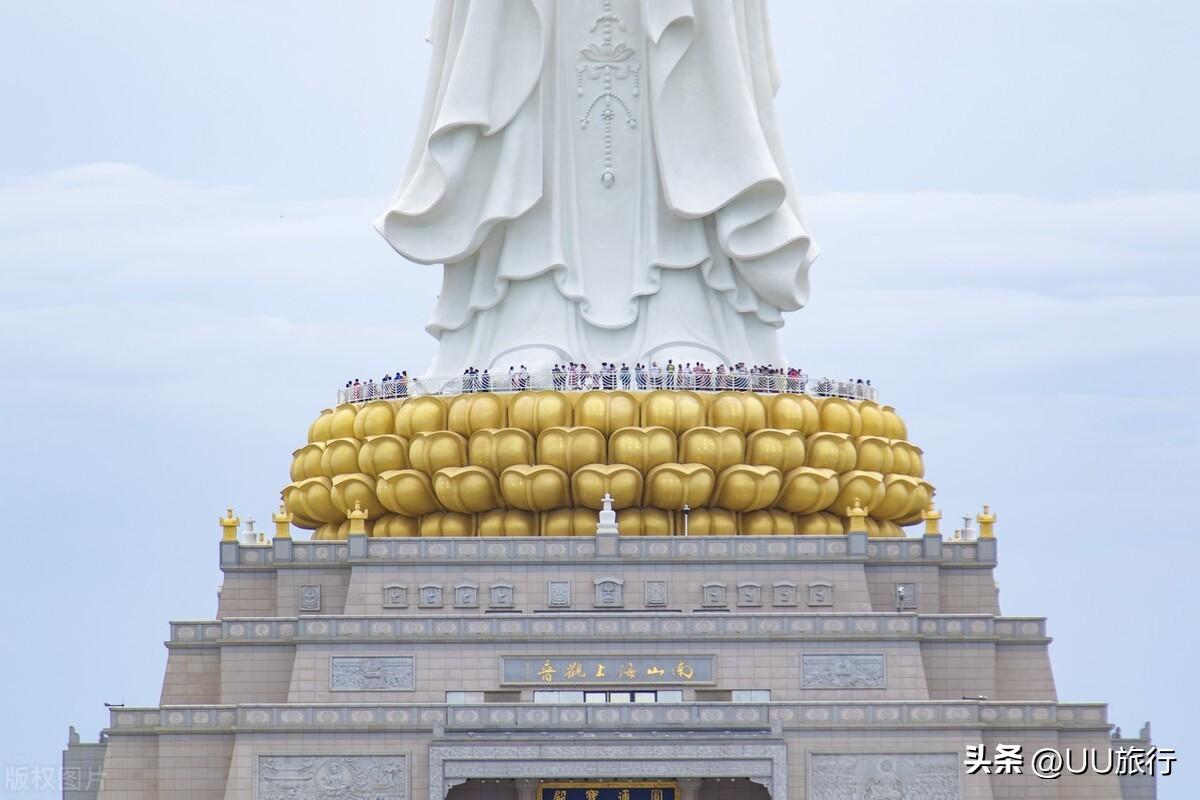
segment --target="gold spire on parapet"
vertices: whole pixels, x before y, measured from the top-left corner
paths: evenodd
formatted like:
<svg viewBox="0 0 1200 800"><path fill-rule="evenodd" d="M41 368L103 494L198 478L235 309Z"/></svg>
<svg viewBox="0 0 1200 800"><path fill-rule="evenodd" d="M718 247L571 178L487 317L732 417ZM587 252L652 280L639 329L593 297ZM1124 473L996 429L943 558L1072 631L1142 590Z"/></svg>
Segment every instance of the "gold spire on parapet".
<svg viewBox="0 0 1200 800"><path fill-rule="evenodd" d="M240 519L234 516L234 512L232 508L227 508L226 516L218 519L222 530L222 541L237 541L237 534L240 523Z"/></svg>
<svg viewBox="0 0 1200 800"><path fill-rule="evenodd" d="M279 511L271 516L275 526L275 539L291 539L290 526L293 520L293 515L288 512L284 504L280 504Z"/></svg>
<svg viewBox="0 0 1200 800"><path fill-rule="evenodd" d="M362 508L360 502L356 500L353 508L346 513L349 520L349 535L367 535L365 524L368 517L368 512Z"/></svg>
<svg viewBox="0 0 1200 800"><path fill-rule="evenodd" d="M990 511L989 505L984 504L982 512L975 517L976 521L979 525L979 539L989 539L994 538L994 525L996 521L996 515Z"/></svg>
<svg viewBox="0 0 1200 800"><path fill-rule="evenodd" d="M931 495L928 507L922 514L925 525L924 535L929 536L935 536L940 535L940 521L942 518L942 514L935 506L932 495Z"/></svg>
<svg viewBox="0 0 1200 800"><path fill-rule="evenodd" d="M859 498L856 496L853 507L847 507L846 512L849 522L849 526L848 533L867 533L866 519L869 509L863 507Z"/></svg>

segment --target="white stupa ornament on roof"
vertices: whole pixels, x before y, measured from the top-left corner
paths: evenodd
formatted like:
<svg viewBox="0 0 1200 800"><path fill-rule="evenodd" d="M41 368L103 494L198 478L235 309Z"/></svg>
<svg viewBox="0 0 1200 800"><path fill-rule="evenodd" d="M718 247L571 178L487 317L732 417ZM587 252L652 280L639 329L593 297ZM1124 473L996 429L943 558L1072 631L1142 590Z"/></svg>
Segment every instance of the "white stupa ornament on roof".
<svg viewBox="0 0 1200 800"><path fill-rule="evenodd" d="M466 368L548 370L555 362L734 363L784 365L776 334L785 313L807 302L809 266L818 253L804 224L772 105L778 83L764 0L578 0L566 4L543 0L444 0L437 4L431 31L432 63L415 148L398 193L375 225L397 251L415 262L444 265L443 287L427 329L440 343L429 374L459 374Z"/></svg>
<svg viewBox="0 0 1200 800"><path fill-rule="evenodd" d="M615 534L619 533L616 513L613 509L613 499L610 494L606 492L602 500L602 509L599 513L597 529L597 535L606 534Z"/></svg>

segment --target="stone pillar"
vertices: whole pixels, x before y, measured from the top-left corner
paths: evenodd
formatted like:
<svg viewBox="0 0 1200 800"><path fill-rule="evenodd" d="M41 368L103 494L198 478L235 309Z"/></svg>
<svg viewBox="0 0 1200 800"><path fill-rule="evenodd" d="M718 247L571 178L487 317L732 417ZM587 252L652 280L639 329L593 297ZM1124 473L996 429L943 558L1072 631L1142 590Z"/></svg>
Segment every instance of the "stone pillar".
<svg viewBox="0 0 1200 800"><path fill-rule="evenodd" d="M516 779L514 782L516 790L516 800L537 800L537 795L538 781L531 779Z"/></svg>
<svg viewBox="0 0 1200 800"><path fill-rule="evenodd" d="M679 798L676 800L699 800L700 796L700 790L702 779L698 778L684 778L677 781L679 789Z"/></svg>

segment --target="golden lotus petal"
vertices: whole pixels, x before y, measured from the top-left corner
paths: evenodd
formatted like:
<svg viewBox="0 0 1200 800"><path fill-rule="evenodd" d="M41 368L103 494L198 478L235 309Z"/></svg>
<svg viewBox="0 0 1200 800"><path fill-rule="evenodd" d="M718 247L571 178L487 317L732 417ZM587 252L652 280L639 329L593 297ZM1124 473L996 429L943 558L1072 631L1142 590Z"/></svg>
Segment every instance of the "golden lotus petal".
<svg viewBox="0 0 1200 800"><path fill-rule="evenodd" d="M720 508L696 508L687 513L686 535L736 535L738 531L738 516L735 512ZM674 525L673 532L677 535L684 535L685 531L684 518L684 512L678 510L674 515Z"/></svg>
<svg viewBox="0 0 1200 800"><path fill-rule="evenodd" d="M880 409L885 421L885 431L883 435L891 439L906 440L908 437L907 428L904 422L895 411L892 406L884 405Z"/></svg>
<svg viewBox="0 0 1200 800"><path fill-rule="evenodd" d="M292 524L303 529L316 530L326 523L308 516L312 512L305 503L305 494L302 487L309 478L289 484L284 487L281 494L286 510L293 517ZM331 508L331 515L336 514L336 510ZM328 479L317 478L314 480L328 481Z"/></svg>
<svg viewBox="0 0 1200 800"><path fill-rule="evenodd" d="M794 534L796 530L793 515L776 509L751 511L740 515L740 530L743 535L783 535Z"/></svg>
<svg viewBox="0 0 1200 800"><path fill-rule="evenodd" d="M358 458L361 442L354 438L336 438L326 442L321 458L321 474L326 477L332 478L338 475L355 473L359 471Z"/></svg>
<svg viewBox="0 0 1200 800"><path fill-rule="evenodd" d="M377 480L374 476L361 473L340 474L332 479L331 500L344 518L357 504L368 513L368 519L374 519L385 513L385 509L375 493Z"/></svg>
<svg viewBox="0 0 1200 800"><path fill-rule="evenodd" d="M834 505L834 511L846 515L846 509L853 507L857 502L871 513L882 502L885 492L882 473L854 470L849 472L839 475L839 493Z"/></svg>
<svg viewBox="0 0 1200 800"><path fill-rule="evenodd" d="M781 490L783 477L781 472L774 467L739 464L725 469L719 474L713 496L710 500L711 505L740 513L763 509L773 505Z"/></svg>
<svg viewBox="0 0 1200 800"><path fill-rule="evenodd" d="M420 536L420 522L419 518L390 513L383 515L371 525L369 535L373 538L395 538ZM368 523L373 522L368 519Z"/></svg>
<svg viewBox="0 0 1200 800"><path fill-rule="evenodd" d="M922 449L911 443L904 440L891 440L890 445L893 452L893 465L891 471L899 474L903 474L918 478L924 477L925 469Z"/></svg>
<svg viewBox="0 0 1200 800"><path fill-rule="evenodd" d="M791 470L805 465L806 449L805 435L798 430L786 429L764 429L751 433L746 440L746 463L754 465L775 467L785 474Z"/></svg>
<svg viewBox="0 0 1200 800"><path fill-rule="evenodd" d="M410 397L401 403L395 414L395 433L411 441L416 433L423 432L442 431L446 429L447 415L446 406L440 398L430 396Z"/></svg>
<svg viewBox="0 0 1200 800"><path fill-rule="evenodd" d="M623 536L671 536L672 526L671 514L667 511L656 508L629 508L617 513L617 523L619 534Z"/></svg>
<svg viewBox="0 0 1200 800"><path fill-rule="evenodd" d="M339 511L333 503L331 497L332 483L330 479L325 477L315 477L291 484L285 491L285 504L290 512L305 519L320 523L340 522L345 519L345 514Z"/></svg>
<svg viewBox="0 0 1200 800"><path fill-rule="evenodd" d="M835 397L824 397L818 401L820 420L820 431L848 434L852 436L861 435L862 420L856 404L843 398Z"/></svg>
<svg viewBox="0 0 1200 800"><path fill-rule="evenodd" d="M313 532L312 540L323 541L327 541L344 540L348 539L349 527L349 520L344 520L339 523L325 523Z"/></svg>
<svg viewBox="0 0 1200 800"><path fill-rule="evenodd" d="M504 470L500 477L501 494L508 505L522 510L540 512L568 506L570 502L569 479L567 475L562 469L549 465L514 465Z"/></svg>
<svg viewBox="0 0 1200 800"><path fill-rule="evenodd" d="M546 512L539 515L539 528L542 536L594 536L597 528L598 518L597 513L589 509L571 508L562 508Z"/></svg>
<svg viewBox="0 0 1200 800"><path fill-rule="evenodd" d="M884 473L888 473L893 470L894 454L890 441L883 437L863 435L855 439L857 457L855 469Z"/></svg>
<svg viewBox="0 0 1200 800"><path fill-rule="evenodd" d="M521 391L512 396L509 403L509 414L508 425L525 430L536 437L549 427L570 427L573 420L573 408L570 400L565 394L554 391Z"/></svg>
<svg viewBox="0 0 1200 800"><path fill-rule="evenodd" d="M920 491L920 480L907 475L889 474L884 477L885 492L883 499L874 507L870 511L871 515L881 520L894 520L899 519L911 513L915 495Z"/></svg>
<svg viewBox="0 0 1200 800"><path fill-rule="evenodd" d="M819 432L819 410L812 398L801 394L780 394L766 398L769 428L798 431L806 435Z"/></svg>
<svg viewBox="0 0 1200 800"><path fill-rule="evenodd" d="M488 393L477 393L458 396L449 401L448 418L448 429L468 439L477 431L489 428L494 429L507 427L508 407L504 398L500 395Z"/></svg>
<svg viewBox="0 0 1200 800"><path fill-rule="evenodd" d="M355 438L362 439L372 436L387 434L393 434L395 430L395 417L399 405L398 401L378 399L360 406L353 422L353 434Z"/></svg>
<svg viewBox="0 0 1200 800"><path fill-rule="evenodd" d="M861 420L861 436L875 436L887 438L887 421L881 406L873 401L863 400L858 403L858 409Z"/></svg>
<svg viewBox="0 0 1200 800"><path fill-rule="evenodd" d="M475 514L503 507L498 481L495 475L482 467L468 466L443 468L437 472L433 479L434 492L441 506L447 510L468 514Z"/></svg>
<svg viewBox="0 0 1200 800"><path fill-rule="evenodd" d="M696 392L679 390L656 390L648 392L642 399L641 408L641 426L644 428L664 426L678 435L691 428L704 425L706 421L706 409L705 400Z"/></svg>
<svg viewBox="0 0 1200 800"><path fill-rule="evenodd" d="M905 514L898 518L893 520L898 526L907 526L922 522L924 513L929 507L935 488L927 481L918 479L918 483L912 494L910 505Z"/></svg>
<svg viewBox="0 0 1200 800"><path fill-rule="evenodd" d="M877 524L877 531L874 535L880 538L903 538L905 535L902 529L894 522L887 520L876 520Z"/></svg>
<svg viewBox="0 0 1200 800"><path fill-rule="evenodd" d="M572 495L576 505L599 511L603 506L603 499L606 494L611 496L614 509L623 509L633 507L640 503L643 487L642 474L635 468L625 464L606 465L602 464L590 464L579 468L572 476Z"/></svg>
<svg viewBox="0 0 1200 800"><path fill-rule="evenodd" d="M842 433L820 432L808 437L806 443L806 465L814 468L831 469L838 473L854 470L857 460L857 452L850 435Z"/></svg>
<svg viewBox="0 0 1200 800"><path fill-rule="evenodd" d="M660 464L676 462L677 458L677 437L669 428L658 426L656 427L633 427L621 428L613 433L609 442L609 462L615 464L626 464L635 468L644 475Z"/></svg>
<svg viewBox="0 0 1200 800"><path fill-rule="evenodd" d="M706 465L716 474L731 466L745 463L746 440L745 435L740 429L728 426L722 427L698 427L687 430L679 438L679 457L682 463L697 463Z"/></svg>
<svg viewBox="0 0 1200 800"><path fill-rule="evenodd" d="M325 442L311 443L293 452L293 459L290 472L292 481L300 481L308 478L322 476L321 457L325 448Z"/></svg>
<svg viewBox="0 0 1200 800"><path fill-rule="evenodd" d="M387 471L406 469L410 467L408 458L409 444L403 437L391 433L369 436L362 444L358 453L358 467L360 472L375 476Z"/></svg>
<svg viewBox="0 0 1200 800"><path fill-rule="evenodd" d="M354 420L357 414L358 406L351 403L344 403L338 405L332 412L329 425L329 439L354 438Z"/></svg>
<svg viewBox="0 0 1200 800"><path fill-rule="evenodd" d="M425 473L432 478L439 470L449 467L461 467L467 465L467 450L466 441L461 435L448 431L430 431L416 433L410 441L409 452L409 460L412 467Z"/></svg>
<svg viewBox="0 0 1200 800"><path fill-rule="evenodd" d="M846 532L841 518L834 514L826 512L818 512L818 513L794 515L794 521L797 534L806 535L841 535Z"/></svg>
<svg viewBox="0 0 1200 800"><path fill-rule="evenodd" d="M640 403L635 395L624 391L587 391L577 397L574 408L575 425L596 428L607 438L618 429L639 425L640 420Z"/></svg>
<svg viewBox="0 0 1200 800"><path fill-rule="evenodd" d="M455 512L445 511L447 512L433 512L420 517L420 537L466 537L475 536L474 519L471 515Z"/></svg>
<svg viewBox="0 0 1200 800"><path fill-rule="evenodd" d="M598 429L587 427L560 427L556 426L545 429L537 438L537 463L555 466L570 475L583 465L607 462L607 440Z"/></svg>
<svg viewBox="0 0 1200 800"><path fill-rule="evenodd" d="M476 518L477 532L478 536L537 536L539 528L538 515L532 512L513 509L493 509L482 513Z"/></svg>
<svg viewBox="0 0 1200 800"><path fill-rule="evenodd" d="M654 467L646 477L645 484L643 505L671 511L682 510L684 506L697 507L707 505L715 486L715 476L710 468L701 464L687 463L668 463Z"/></svg>
<svg viewBox="0 0 1200 800"><path fill-rule="evenodd" d="M441 509L435 495L430 477L423 472L412 469L404 469L385 472L379 475L376 481L376 495L385 508L393 512L407 516L420 517Z"/></svg>
<svg viewBox="0 0 1200 800"><path fill-rule="evenodd" d="M708 425L715 427L733 427L747 434L767 427L767 409L763 399L754 393L727 391L712 396L708 405Z"/></svg>
<svg viewBox="0 0 1200 800"><path fill-rule="evenodd" d="M333 410L328 408L322 410L320 414L309 427L307 437L308 443L320 443L326 441L330 438L333 438L330 431L333 417Z"/></svg>
<svg viewBox="0 0 1200 800"><path fill-rule="evenodd" d="M811 467L796 467L784 476L782 489L776 502L778 507L789 512L805 515L810 515L830 508L836 500L840 489L836 471Z"/></svg>
<svg viewBox="0 0 1200 800"><path fill-rule="evenodd" d="M481 429L472 434L468 446L468 460L471 465L483 467L498 475L510 466L521 464L533 464L535 460L535 440L529 432L518 428Z"/></svg>

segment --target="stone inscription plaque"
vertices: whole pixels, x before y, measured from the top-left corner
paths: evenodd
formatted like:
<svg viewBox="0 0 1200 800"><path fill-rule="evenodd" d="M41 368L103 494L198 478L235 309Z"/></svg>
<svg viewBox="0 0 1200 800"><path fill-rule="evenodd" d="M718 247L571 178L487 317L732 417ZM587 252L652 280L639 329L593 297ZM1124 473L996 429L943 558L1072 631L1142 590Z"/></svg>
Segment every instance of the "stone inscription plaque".
<svg viewBox="0 0 1200 800"><path fill-rule="evenodd" d="M257 800L326 800L337 797L341 800L407 800L408 778L407 756L263 756L258 760Z"/></svg>
<svg viewBox="0 0 1200 800"><path fill-rule="evenodd" d="M906 800L913 797L922 800L961 800L961 758L953 753L929 754L813 754L811 760L808 797L812 800Z"/></svg>
<svg viewBox="0 0 1200 800"><path fill-rule="evenodd" d="M884 658L881 654L814 655L807 654L802 656L802 689L869 689L886 688Z"/></svg>
<svg viewBox="0 0 1200 800"><path fill-rule="evenodd" d="M353 656L349 657L335 656L331 658L331 689L335 691L381 691L412 690L414 686L414 660L412 656Z"/></svg>
<svg viewBox="0 0 1200 800"><path fill-rule="evenodd" d="M664 655L651 657L639 656L630 657L586 656L569 657L501 656L501 682L505 684L521 684L565 686L578 685L647 685L712 684L715 679L714 655Z"/></svg>

